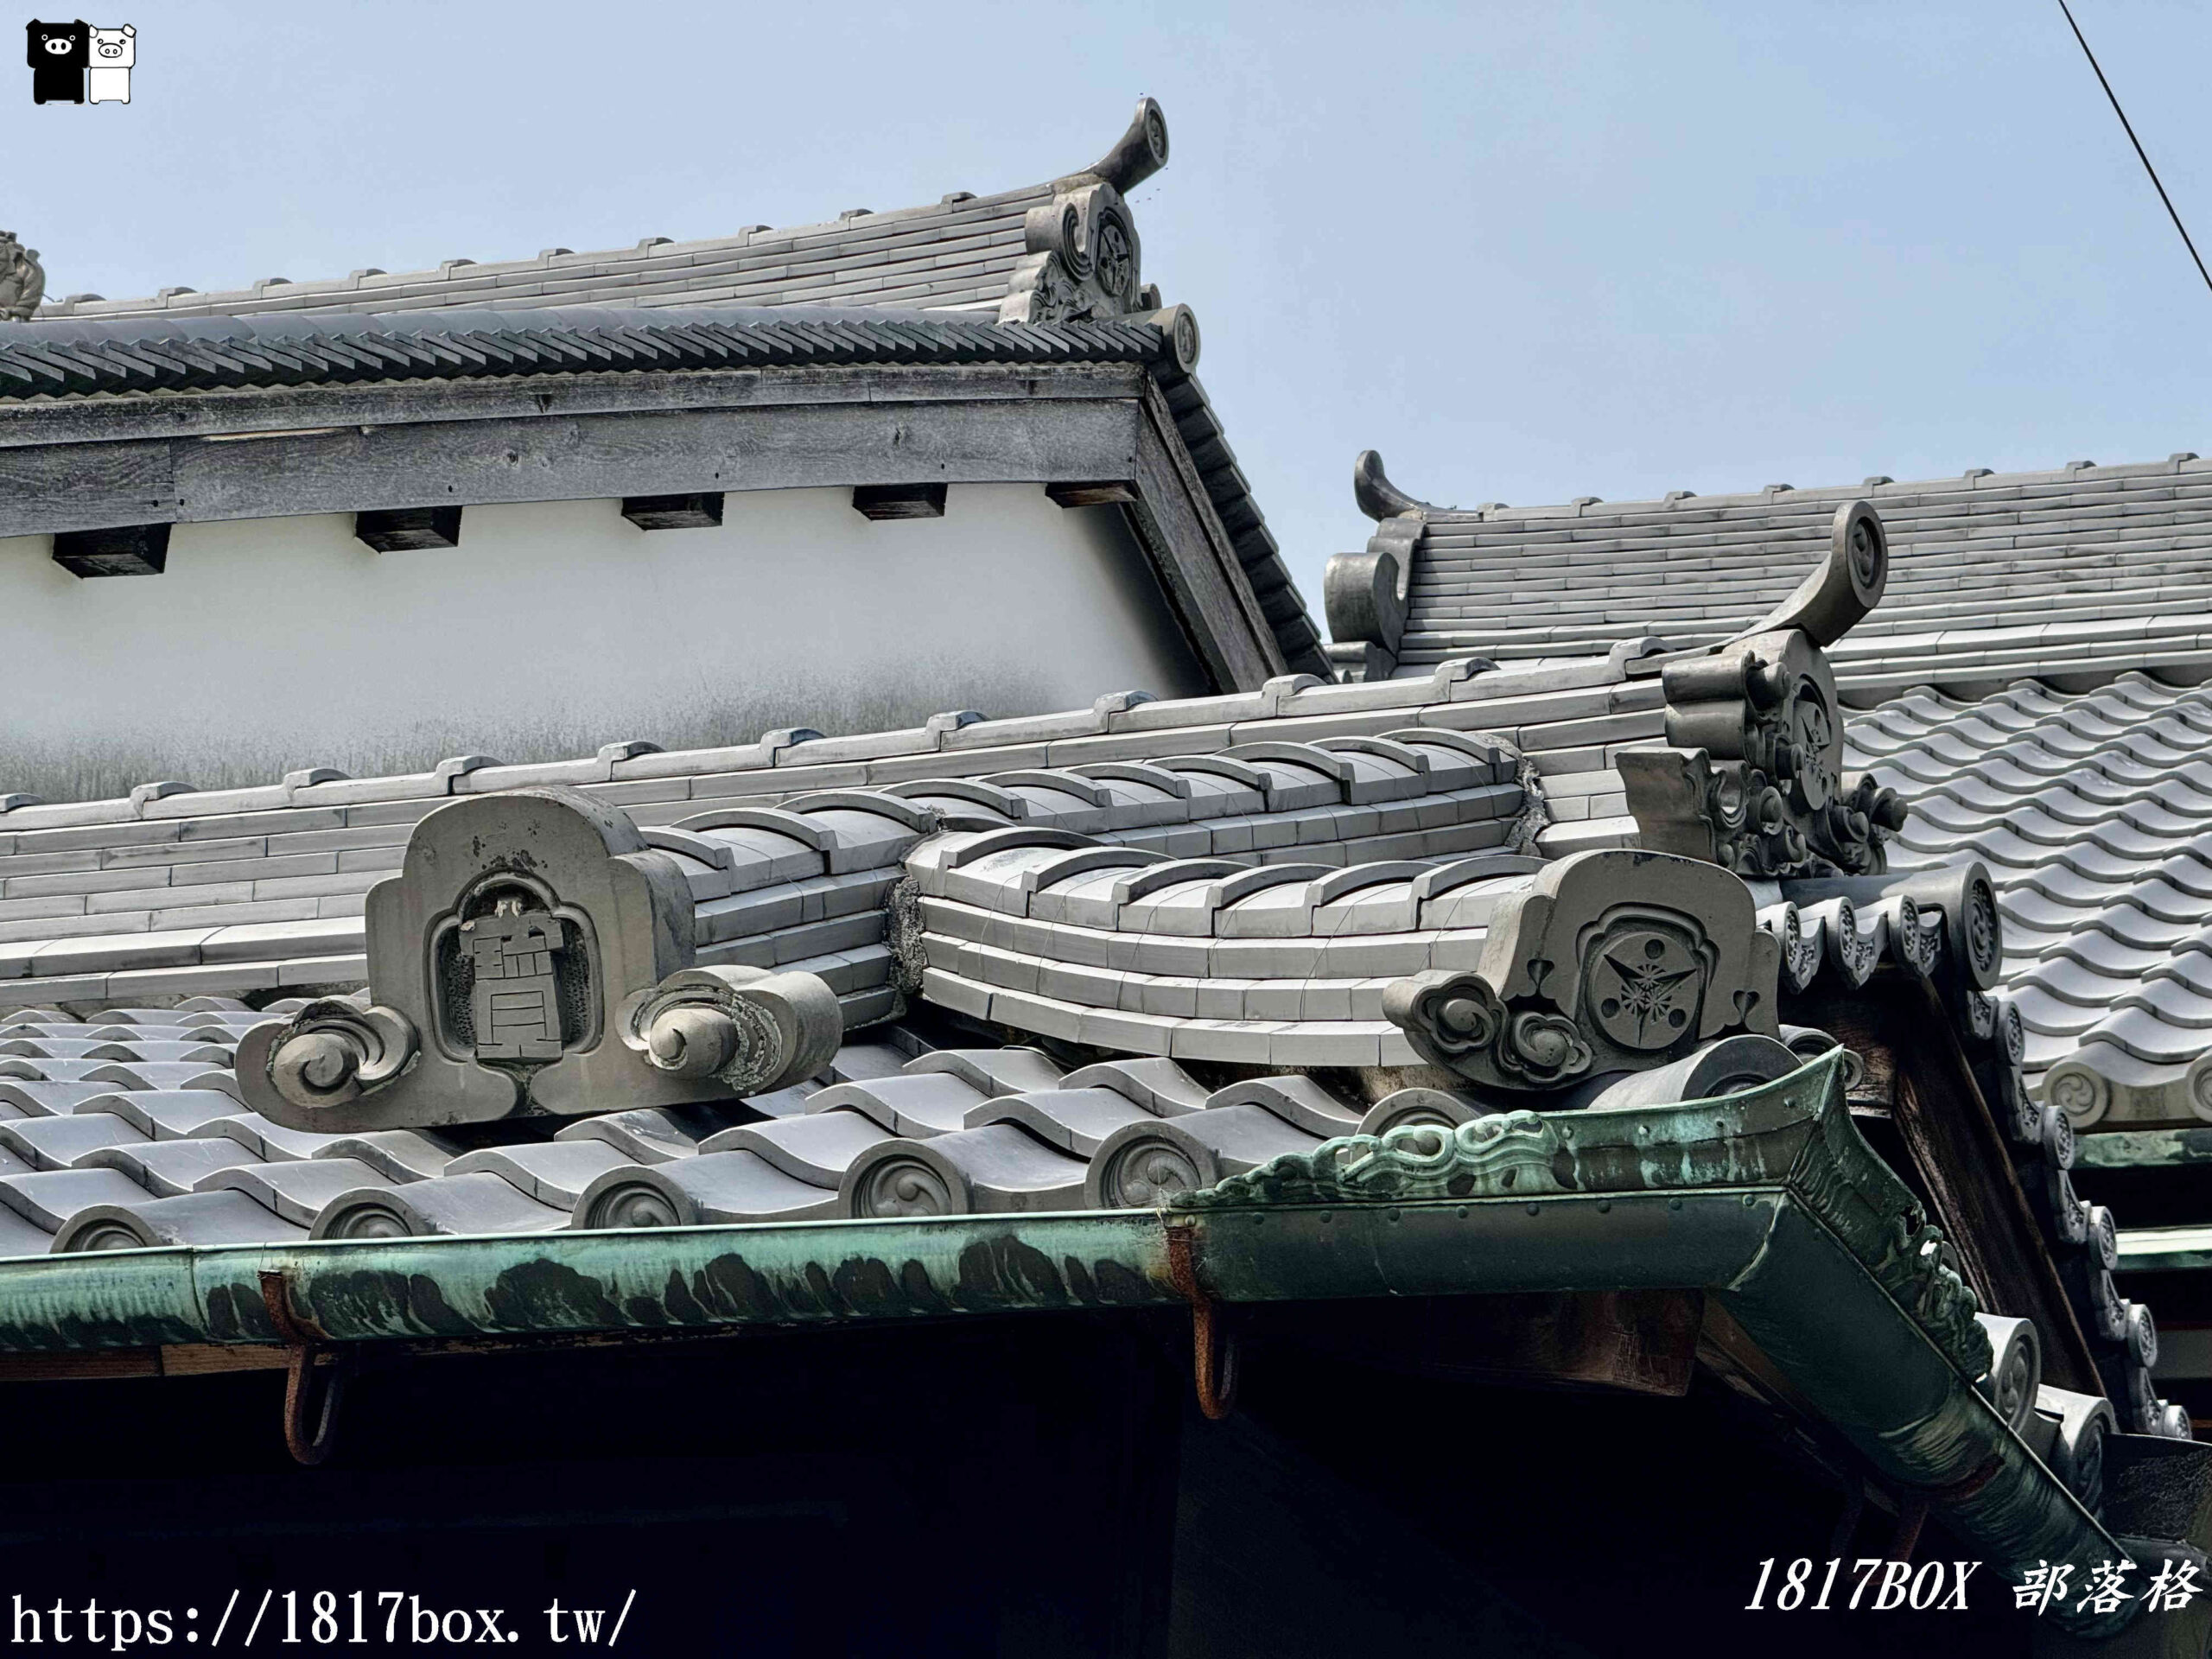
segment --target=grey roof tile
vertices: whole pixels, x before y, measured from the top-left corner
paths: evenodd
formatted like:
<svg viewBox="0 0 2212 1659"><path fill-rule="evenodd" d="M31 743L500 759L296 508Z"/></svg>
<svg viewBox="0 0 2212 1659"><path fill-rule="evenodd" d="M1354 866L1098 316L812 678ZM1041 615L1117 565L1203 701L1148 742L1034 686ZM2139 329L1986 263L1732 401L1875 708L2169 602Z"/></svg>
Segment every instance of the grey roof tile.
<svg viewBox="0 0 2212 1659"><path fill-rule="evenodd" d="M280 1217L241 1192L208 1192L156 1198L141 1202L91 1204L73 1212L56 1232L50 1248L57 1254L172 1245L207 1245L294 1243L306 1238L306 1230Z"/></svg>
<svg viewBox="0 0 2212 1659"><path fill-rule="evenodd" d="M205 1176L197 1191L236 1191L245 1193L283 1219L302 1227L311 1225L322 1208L338 1195L366 1187L390 1188L395 1185L364 1161L353 1159L314 1157L230 1166Z"/></svg>
<svg viewBox="0 0 2212 1659"><path fill-rule="evenodd" d="M87 1154L98 1148L143 1143L148 1138L119 1117L104 1111L53 1117L27 1118L0 1123L0 1144L35 1170L47 1171L69 1167Z"/></svg>
<svg viewBox="0 0 2212 1659"><path fill-rule="evenodd" d="M2134 673L2091 691L2072 694L2019 683L1968 702L1923 689L1905 692L1848 723L1849 759L1912 799L1916 810L1892 849L1893 866L1929 865L1973 853L1989 864L2007 925L2004 984L2028 1026L2031 1080L2095 1122L2118 1101L2114 1128L2133 1115L2192 1122L2212 1107L2212 1009L2203 993L2212 969L2212 791L2195 788L2212 721L2212 691L2175 689Z"/></svg>
<svg viewBox="0 0 2212 1659"><path fill-rule="evenodd" d="M49 1235L74 1212L93 1204L131 1205L147 1197L146 1192L121 1170L100 1167L64 1167L27 1174L0 1177L0 1205Z"/></svg>
<svg viewBox="0 0 2212 1659"><path fill-rule="evenodd" d="M846 1172L839 1192L842 1213L856 1217L920 1216L1059 1210L1083 1207L1086 1165L1011 1122L1002 1121L920 1139L891 1139L864 1154Z"/></svg>
<svg viewBox="0 0 2212 1659"><path fill-rule="evenodd" d="M317 1157L353 1159L368 1166L386 1179L397 1183L429 1179L443 1172L461 1149L435 1132L394 1129L335 1136L312 1154Z"/></svg>
<svg viewBox="0 0 2212 1659"><path fill-rule="evenodd" d="M639 1162L657 1163L694 1154L702 1141L749 1116L741 1108L695 1107L678 1109L647 1108L581 1119L564 1127L555 1137L558 1141L602 1140Z"/></svg>
<svg viewBox="0 0 2212 1659"><path fill-rule="evenodd" d="M33 1220L29 1219L11 1208L0 1208L0 1255L13 1256L44 1253L51 1248L52 1235ZM0 1168L0 1175L16 1172Z"/></svg>
<svg viewBox="0 0 2212 1659"><path fill-rule="evenodd" d="M568 374L584 367L601 372L671 372L726 367L838 366L861 363L1127 363L1154 365L1162 375L1183 376L1165 329L1146 316L1041 326L938 311L874 312L810 304L770 311L745 308L628 311L614 308L436 310L352 317L316 313L232 317L187 323L156 320L0 323L0 402L60 395L222 391L264 386ZM146 341L173 343L188 336L197 350L151 378L137 368L136 348ZM8 371L42 361L64 334L73 353L73 367L28 384ZM286 804L294 791L274 787L222 792L216 799L231 810ZM130 818L199 813L200 802L174 803L157 814L134 801ZM104 822L102 814L49 812L43 820L58 827ZM264 353L277 347L299 366L272 371ZM219 354L204 350L219 340L230 349Z"/></svg>
<svg viewBox="0 0 2212 1659"><path fill-rule="evenodd" d="M1866 495L1882 514L1891 538L1892 564L1884 607L1832 650L1840 683L1860 701L1931 680L1978 695L2025 673L2107 678L2132 667L2195 664L2202 654L2204 601L2212 583L2212 466L2193 457L2140 465L1928 482L1541 508L1422 509L1415 526L1400 673L1421 673L1441 658L1476 653L1503 660L1596 652L1644 632L1683 646L1713 642L1751 622L1788 592L1839 503Z"/></svg>
<svg viewBox="0 0 2212 1659"><path fill-rule="evenodd" d="M1047 1089L984 1102L969 1111L966 1127L982 1128L998 1122L1017 1125L1044 1143L1085 1160L1095 1154L1106 1137L1128 1122L1150 1119L1155 1115L1125 1094L1104 1086L1080 1089Z"/></svg>
<svg viewBox="0 0 2212 1659"><path fill-rule="evenodd" d="M190 1138L105 1146L79 1154L74 1166L112 1168L122 1172L156 1198L174 1197L196 1191L202 1179L220 1170L244 1166L256 1161L252 1153L232 1141L213 1138Z"/></svg>
<svg viewBox="0 0 2212 1659"><path fill-rule="evenodd" d="M611 1168L628 1166L632 1161L611 1144L601 1141L579 1140L486 1148L461 1155L447 1165L438 1179L448 1179L481 1173L497 1174L531 1198L565 1211L572 1210L591 1182Z"/></svg>
<svg viewBox="0 0 2212 1659"><path fill-rule="evenodd" d="M702 1154L747 1151L791 1179L833 1190L855 1160L893 1133L871 1116L857 1110L812 1109L802 1115L772 1122L741 1125L723 1131L700 1144Z"/></svg>
<svg viewBox="0 0 2212 1659"><path fill-rule="evenodd" d="M839 1214L836 1190L798 1179L749 1149L715 1151L668 1164L612 1169L596 1180L575 1208L573 1225L582 1228L706 1224L710 1223L810 1219Z"/></svg>
<svg viewBox="0 0 2212 1659"><path fill-rule="evenodd" d="M537 1201L499 1174L482 1172L444 1176L404 1185L382 1184L353 1187L327 1196L315 1214L313 1237L360 1239L443 1234L509 1234L556 1230L569 1224L569 1211Z"/></svg>
<svg viewBox="0 0 2212 1659"><path fill-rule="evenodd" d="M944 202L813 226L747 232L727 238L490 263L448 262L431 271L372 274L205 294L174 288L148 300L79 300L51 306L41 315L191 317L310 308L378 309L406 298L441 304L474 303L490 291L535 290L551 303L692 303L711 293L741 296L757 304L777 304L799 273L811 272L835 289L862 292L891 262L923 260L944 272L943 282L1001 294L1022 251L1022 212L1050 194L1048 186L1033 186L957 203Z"/></svg>

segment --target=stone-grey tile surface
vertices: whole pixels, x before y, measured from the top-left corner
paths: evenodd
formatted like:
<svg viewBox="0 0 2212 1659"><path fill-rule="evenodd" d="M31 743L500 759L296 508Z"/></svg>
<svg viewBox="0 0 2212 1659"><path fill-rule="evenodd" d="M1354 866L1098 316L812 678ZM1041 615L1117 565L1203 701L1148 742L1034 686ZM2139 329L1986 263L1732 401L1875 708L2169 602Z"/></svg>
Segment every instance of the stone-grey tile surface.
<svg viewBox="0 0 2212 1659"><path fill-rule="evenodd" d="M161 1244L294 1241L308 1236L359 1238L575 1227L1084 1207L1088 1160L1116 1129L1167 1115L1211 1123L1282 1111L1262 1138L1309 1150L1326 1128L1357 1125L1359 1113L1302 1077L1247 1086L1224 1111L1205 1103L1217 1094L1166 1059L1091 1067L1077 1085L1035 1047L934 1049L902 1026L864 1031L801 1096L798 1114L779 1116L755 1103L610 1114L571 1123L555 1138L456 1151L440 1137L404 1131L352 1137L278 1130L222 1089L184 1092L113 1085L84 1096L30 1094L46 1063L21 1058L0 1118L0 1253L77 1252ZM285 1012L205 997L169 1013L229 1033ZM10 1031L106 1030L135 1023L104 1011L79 1022L48 1013L10 1019ZM1249 1125L1234 1146L1258 1145Z"/></svg>
<svg viewBox="0 0 2212 1659"><path fill-rule="evenodd" d="M2212 665L2212 462L2183 453L2164 461L1900 481L1622 502L1592 499L1546 507L1429 508L1421 518L1384 518L1377 541L1411 558L1399 671L1424 673L1444 658L1477 655L1503 662L1598 653L1644 635L1682 645L1710 644L1751 623L1789 592L1821 542L1838 504L1863 497L1879 512L1889 537L1892 568L1882 606L1829 651L1840 687L1861 706L1917 684L1937 683L1979 696L2022 675L2060 674L2107 681L2132 668Z"/></svg>
<svg viewBox="0 0 2212 1659"><path fill-rule="evenodd" d="M666 753L636 745L578 766L576 786L623 807L690 869L709 959L783 966L803 957L842 957L841 993L880 984L880 965L850 918L879 905L906 803L983 824L1075 825L1139 855L1333 866L1510 852L1573 829L1624 833L1606 745L1586 742L1583 724L1602 715L1649 742L1663 732L1659 687L1602 661L1472 672L1450 663L1421 679L1348 686L1291 675L1254 692L1166 702L1122 693L1061 717L1040 758L1033 717L941 723L855 740L791 732L739 747ZM538 783L546 768L455 762L429 773L364 780L328 775L271 788L257 805L181 789L103 802L10 804L0 813L0 1007L49 1005L82 1010L132 999L301 994L358 986L366 977L358 893L350 915L283 923L251 919L266 882L251 873L297 855L302 840L343 834L377 860L354 877L362 893L390 874L416 821L446 799ZM820 853L748 813L792 804L836 845L838 870ZM200 864L147 858L221 843L241 882L163 882ZM118 872L168 894L168 910L94 910ZM756 893L769 868L809 873L802 890ZM855 789L878 794L873 814L839 803ZM1544 823L1555 789L1563 822ZM195 923L156 929L156 914Z"/></svg>
<svg viewBox="0 0 2212 1659"><path fill-rule="evenodd" d="M1922 690L1895 698L1847 725L1850 759L1910 798L1914 810L1891 850L1893 868L1980 859L1995 880L2005 919L2005 989L2026 1025L2028 1077L2092 1123L2122 1094L2181 1121L2212 1117L2212 688L2178 689L2131 673L2098 690L2069 696L2030 680L1973 702Z"/></svg>

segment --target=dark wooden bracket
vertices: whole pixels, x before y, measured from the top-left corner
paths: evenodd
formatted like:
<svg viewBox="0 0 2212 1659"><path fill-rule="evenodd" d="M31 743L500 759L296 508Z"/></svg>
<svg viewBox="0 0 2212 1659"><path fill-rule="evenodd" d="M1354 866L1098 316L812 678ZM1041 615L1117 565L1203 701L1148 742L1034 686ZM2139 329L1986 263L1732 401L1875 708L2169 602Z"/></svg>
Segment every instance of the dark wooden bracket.
<svg viewBox="0 0 2212 1659"><path fill-rule="evenodd" d="M1930 1510L1927 1497L1915 1493L1904 1499L1900 1509L1894 1535L1884 1558L1889 1562L1910 1562Z"/></svg>
<svg viewBox="0 0 2212 1659"><path fill-rule="evenodd" d="M621 504L621 515L641 531L720 526L723 522L725 497L721 492L685 493L625 497Z"/></svg>
<svg viewBox="0 0 2212 1659"><path fill-rule="evenodd" d="M53 561L80 578L164 573L171 527L167 522L56 533L52 550Z"/></svg>
<svg viewBox="0 0 2212 1659"><path fill-rule="evenodd" d="M1866 1493L1864 1478L1847 1474L1843 1478L1845 1502L1832 1533L1827 1554L1828 1557L1841 1558L1848 1555L1865 1511Z"/></svg>
<svg viewBox="0 0 2212 1659"><path fill-rule="evenodd" d="M852 492L852 505L865 517L878 521L944 518L948 497L948 486L941 481L919 483L855 486Z"/></svg>
<svg viewBox="0 0 2212 1659"><path fill-rule="evenodd" d="M1893 1538L1884 1557L1888 1561L1910 1561L1933 1505L1939 1503L1950 1509L1970 1500L2003 1471L2002 1459L1994 1453L1960 1481L1933 1488L1908 1488L1897 1495L1897 1521Z"/></svg>
<svg viewBox="0 0 2212 1659"><path fill-rule="evenodd" d="M1125 480L1049 483L1045 486L1047 498L1064 509L1106 505L1132 505L1141 499L1133 482Z"/></svg>
<svg viewBox="0 0 2212 1659"><path fill-rule="evenodd" d="M355 538L378 552L457 548L463 510L459 505L442 505L359 512L355 515Z"/></svg>
<svg viewBox="0 0 2212 1659"><path fill-rule="evenodd" d="M1192 1230L1185 1226L1168 1229L1167 1240L1171 1280L1178 1292L1191 1304L1192 1313L1193 1363L1196 1393L1201 1412L1210 1421L1224 1420L1234 1409L1237 1377L1237 1354L1235 1336L1227 1331L1225 1311L1198 1281Z"/></svg>
<svg viewBox="0 0 2212 1659"><path fill-rule="evenodd" d="M346 1350L334 1347L293 1311L289 1282L282 1271L263 1271L258 1276L264 1301L270 1322L286 1344L289 1359L283 1422L286 1446L297 1463L311 1468L326 1461L334 1448L339 1407L352 1370ZM332 1348L327 1374L321 1387L319 1408L310 1408L318 1360L325 1348Z"/></svg>

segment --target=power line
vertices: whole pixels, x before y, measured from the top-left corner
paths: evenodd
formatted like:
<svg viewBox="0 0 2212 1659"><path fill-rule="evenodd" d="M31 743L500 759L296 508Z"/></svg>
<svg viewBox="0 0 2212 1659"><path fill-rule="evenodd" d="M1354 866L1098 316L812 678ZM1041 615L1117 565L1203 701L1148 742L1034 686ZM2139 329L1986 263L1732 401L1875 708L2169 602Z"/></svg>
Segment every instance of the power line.
<svg viewBox="0 0 2212 1659"><path fill-rule="evenodd" d="M2212 289L2212 271L2209 271L2118 99L2065 0L2059 0L2063 12L2159 196L2209 289Z"/></svg>

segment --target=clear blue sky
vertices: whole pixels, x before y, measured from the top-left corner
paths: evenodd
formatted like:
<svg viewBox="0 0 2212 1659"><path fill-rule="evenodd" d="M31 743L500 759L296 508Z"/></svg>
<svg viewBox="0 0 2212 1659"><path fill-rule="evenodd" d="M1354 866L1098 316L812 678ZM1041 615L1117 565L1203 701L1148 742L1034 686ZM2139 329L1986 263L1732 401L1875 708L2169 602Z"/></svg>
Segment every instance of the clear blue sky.
<svg viewBox="0 0 2212 1659"><path fill-rule="evenodd" d="M1135 195L1147 275L1205 324L1204 378L1310 601L1326 556L1364 541L1348 480L1355 453L1378 447L1400 485L1434 501L1521 503L1924 476L2212 450L2206 404L2212 305L2050 0L1977 4L1256 5L671 4L443 3L233 5L134 0L86 21L140 31L133 105L34 108L24 67L5 109L7 226L43 252L53 291L125 295L476 259L708 236L1037 181L1094 160L1147 92L1167 109L1174 159ZM2191 227L2212 253L2212 14L2202 6L2082 0L2077 12Z"/></svg>

